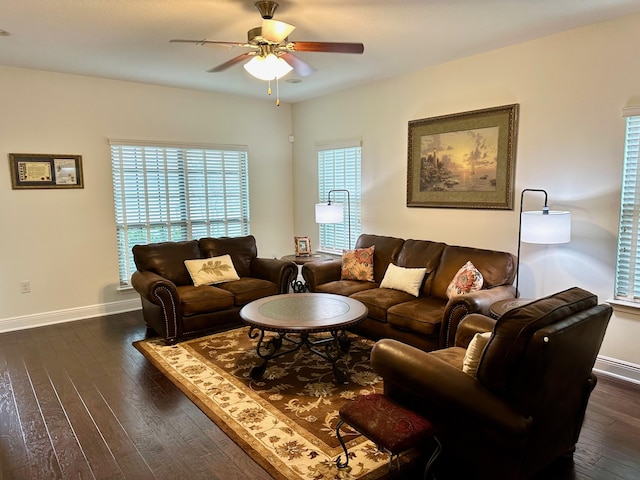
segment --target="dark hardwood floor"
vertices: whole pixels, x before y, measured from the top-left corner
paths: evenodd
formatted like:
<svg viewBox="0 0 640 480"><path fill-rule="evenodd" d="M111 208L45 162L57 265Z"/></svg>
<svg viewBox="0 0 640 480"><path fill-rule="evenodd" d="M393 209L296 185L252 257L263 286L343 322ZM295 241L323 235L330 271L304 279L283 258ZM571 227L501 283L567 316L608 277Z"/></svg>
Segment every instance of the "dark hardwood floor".
<svg viewBox="0 0 640 480"><path fill-rule="evenodd" d="M0 478L21 480L65 478L187 479L256 480L272 478L233 442L130 344L145 336L145 328L139 311L31 329L0 334ZM540 480L640 479L640 386L601 377L591 399L574 461L559 461L539 476ZM413 475L402 472L403 479Z"/></svg>

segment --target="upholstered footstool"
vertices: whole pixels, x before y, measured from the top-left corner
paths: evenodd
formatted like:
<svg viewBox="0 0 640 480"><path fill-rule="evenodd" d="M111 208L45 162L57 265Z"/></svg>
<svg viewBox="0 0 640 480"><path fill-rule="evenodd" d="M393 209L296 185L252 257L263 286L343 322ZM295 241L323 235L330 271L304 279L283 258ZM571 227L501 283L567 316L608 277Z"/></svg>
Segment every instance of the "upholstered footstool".
<svg viewBox="0 0 640 480"><path fill-rule="evenodd" d="M436 435L436 430L430 421L414 412L403 407L382 394L372 394L358 397L344 404L339 412L340 420L336 427L336 434L346 456L345 462L341 462L341 455L336 460L336 465L342 469L348 467L349 459L348 451L339 430L344 422L376 444L380 450L385 451L390 454L389 470L391 469L394 457L416 446L426 439L431 438L435 441L436 446L425 467L424 476L426 480L429 476L431 467L439 455L442 447Z"/></svg>

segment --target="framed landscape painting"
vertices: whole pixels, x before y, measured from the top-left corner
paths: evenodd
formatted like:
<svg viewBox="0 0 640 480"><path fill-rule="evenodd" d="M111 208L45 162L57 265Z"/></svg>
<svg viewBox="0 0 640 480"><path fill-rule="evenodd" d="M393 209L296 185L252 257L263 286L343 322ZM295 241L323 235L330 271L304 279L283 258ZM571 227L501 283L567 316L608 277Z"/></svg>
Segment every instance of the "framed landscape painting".
<svg viewBox="0 0 640 480"><path fill-rule="evenodd" d="M513 209L513 189L519 104L503 106L411 121L408 125L407 207L420 207L492 209Z"/></svg>

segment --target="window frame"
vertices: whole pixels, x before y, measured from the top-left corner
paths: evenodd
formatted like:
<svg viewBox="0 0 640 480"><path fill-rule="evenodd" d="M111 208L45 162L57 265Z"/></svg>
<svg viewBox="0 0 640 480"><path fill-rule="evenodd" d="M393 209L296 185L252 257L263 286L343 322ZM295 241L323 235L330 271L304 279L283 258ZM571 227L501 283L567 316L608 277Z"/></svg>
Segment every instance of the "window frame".
<svg viewBox="0 0 640 480"><path fill-rule="evenodd" d="M113 194L120 289L130 289L130 277L136 269L131 248L136 244L190 240L208 236L241 236L250 234L250 207L249 196L248 147L231 145L187 144L130 140L109 139L112 170Z"/></svg>
<svg viewBox="0 0 640 480"><path fill-rule="evenodd" d="M616 264L614 294L614 301L638 308L640 308L640 165L639 157L640 147L640 106L636 107L627 107L623 109L623 117L625 117L625 138L623 171L620 206L620 214L616 255Z"/></svg>
<svg viewBox="0 0 640 480"><path fill-rule="evenodd" d="M318 252L341 255L344 251L352 248L361 232L361 208L362 186L361 173L362 151L362 142L358 140L347 140L338 142L316 143L316 151L318 178L318 194L319 202L324 203L328 202L328 194L330 190L348 190L349 194L340 191L331 193L331 203L342 203L345 209L344 222L339 224L319 224L319 233ZM349 217L351 227L349 236Z"/></svg>

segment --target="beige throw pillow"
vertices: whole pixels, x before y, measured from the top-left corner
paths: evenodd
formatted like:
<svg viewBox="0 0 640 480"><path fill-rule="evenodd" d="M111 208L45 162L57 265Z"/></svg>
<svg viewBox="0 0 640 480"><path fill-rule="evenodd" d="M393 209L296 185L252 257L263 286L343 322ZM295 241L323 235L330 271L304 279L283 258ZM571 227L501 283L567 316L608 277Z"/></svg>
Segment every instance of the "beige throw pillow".
<svg viewBox="0 0 640 480"><path fill-rule="evenodd" d="M184 263L192 279L194 286L209 285L240 279L235 269L231 258L229 254L221 256L203 259L185 260Z"/></svg>
<svg viewBox="0 0 640 480"><path fill-rule="evenodd" d="M479 364L481 357L488 342L493 332L485 332L483 333L476 333L469 344L463 360L463 372L471 376L476 377Z"/></svg>
<svg viewBox="0 0 640 480"><path fill-rule="evenodd" d="M422 282L426 273L426 268L412 268L400 267L393 264L389 264L382 281L380 287L403 291L417 297L419 295Z"/></svg>
<svg viewBox="0 0 640 480"><path fill-rule="evenodd" d="M464 294L481 289L483 284L483 277L477 268L473 265L471 261L468 261L464 266L460 268L448 286L446 293L448 298L450 298L456 295Z"/></svg>
<svg viewBox="0 0 640 480"><path fill-rule="evenodd" d="M373 262L375 245L367 248L361 248L347 251L343 253L342 257L341 280L357 280L373 282L374 280L374 275Z"/></svg>

